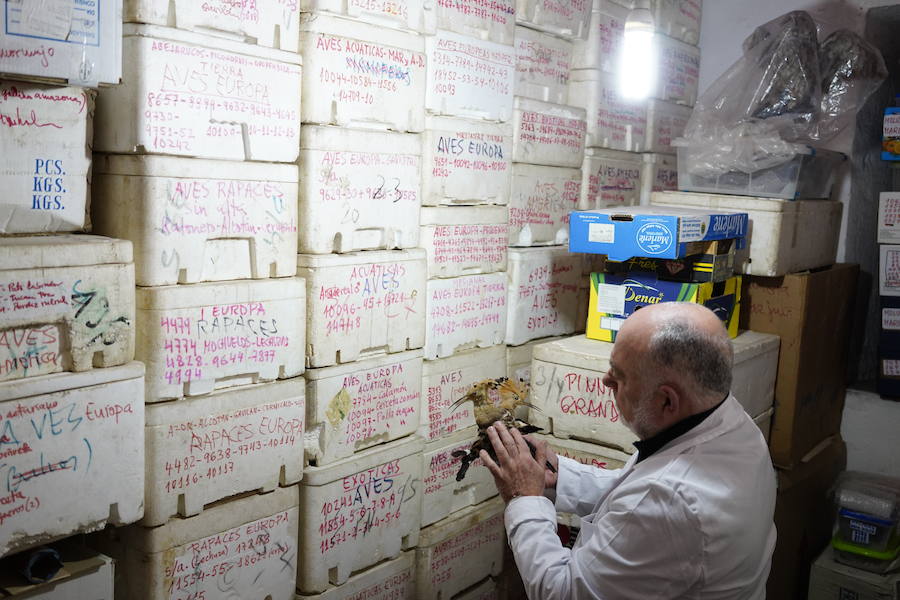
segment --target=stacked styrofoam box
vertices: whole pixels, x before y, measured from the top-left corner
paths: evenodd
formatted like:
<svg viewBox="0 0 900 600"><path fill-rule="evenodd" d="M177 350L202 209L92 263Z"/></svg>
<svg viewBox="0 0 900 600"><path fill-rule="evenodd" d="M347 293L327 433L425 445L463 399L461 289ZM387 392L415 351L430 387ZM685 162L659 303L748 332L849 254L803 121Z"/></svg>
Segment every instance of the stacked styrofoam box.
<svg viewBox="0 0 900 600"><path fill-rule="evenodd" d="M322 593L308 594L298 593L295 600L412 600L416 597L414 592L415 578L415 551L404 551L396 558L381 563L374 567L353 575L342 585L333 587Z"/></svg>

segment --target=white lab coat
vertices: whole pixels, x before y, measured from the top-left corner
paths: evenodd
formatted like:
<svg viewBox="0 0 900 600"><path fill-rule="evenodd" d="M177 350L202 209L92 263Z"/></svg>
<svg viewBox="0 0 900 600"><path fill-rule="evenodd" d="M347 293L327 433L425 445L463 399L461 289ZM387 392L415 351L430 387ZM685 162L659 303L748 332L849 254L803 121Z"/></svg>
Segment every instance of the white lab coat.
<svg viewBox="0 0 900 600"><path fill-rule="evenodd" d="M762 434L732 395L705 420L637 465L635 454L621 470L601 470L560 457L555 505L545 497L530 496L514 498L506 508L505 520L509 541L530 600L570 599L637 600L669 599L752 600L765 599L765 587L776 537L773 520L776 486L775 475ZM563 547L557 535L556 512L573 513L583 517L581 530L572 550Z"/></svg>

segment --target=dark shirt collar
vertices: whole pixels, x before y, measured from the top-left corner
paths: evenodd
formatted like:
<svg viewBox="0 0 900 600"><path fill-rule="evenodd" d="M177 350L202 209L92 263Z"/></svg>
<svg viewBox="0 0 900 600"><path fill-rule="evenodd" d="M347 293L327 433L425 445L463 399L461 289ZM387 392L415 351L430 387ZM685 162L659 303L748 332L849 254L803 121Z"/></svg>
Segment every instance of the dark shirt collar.
<svg viewBox="0 0 900 600"><path fill-rule="evenodd" d="M683 435L700 424L725 402L728 397L727 395L722 401L713 407L705 411L690 416L676 423L670 427L655 435L645 440L633 442L638 452L638 457L635 464L639 463L652 455L661 449L671 441Z"/></svg>

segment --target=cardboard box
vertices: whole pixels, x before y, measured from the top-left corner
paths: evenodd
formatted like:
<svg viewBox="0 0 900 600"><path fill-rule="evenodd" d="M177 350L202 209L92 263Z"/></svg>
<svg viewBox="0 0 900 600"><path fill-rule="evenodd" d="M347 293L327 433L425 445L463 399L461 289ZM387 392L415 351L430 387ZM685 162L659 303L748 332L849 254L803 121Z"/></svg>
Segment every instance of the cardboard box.
<svg viewBox="0 0 900 600"><path fill-rule="evenodd" d="M900 573L885 575L871 573L836 562L832 548L827 548L813 564L809 585L809 598L815 599L856 600L900 600Z"/></svg>
<svg viewBox="0 0 900 600"><path fill-rule="evenodd" d="M839 432L844 402L848 341L859 265L838 264L823 270L788 275L776 278L751 277L743 293L741 326L754 331L777 334L782 339L775 396L776 411L771 433L770 450L776 467L792 469L805 455L824 439Z"/></svg>
<svg viewBox="0 0 900 600"><path fill-rule="evenodd" d="M882 160L895 161L900 160L900 108L894 107L889 107L885 109L883 125Z"/></svg>
<svg viewBox="0 0 900 600"><path fill-rule="evenodd" d="M638 272L630 272L622 274L592 273L591 278L589 309L586 334L588 338L610 342L614 341L618 330L627 317L644 306L675 301L703 304L715 312L724 322L731 338L737 337L741 294L741 276L736 276L719 283L682 283L657 279L656 275Z"/></svg>
<svg viewBox="0 0 900 600"><path fill-rule="evenodd" d="M573 212L570 217L569 248L571 252L578 252L607 255L611 260L622 261L635 257L668 258L680 258L701 252L705 246L694 243L735 238L746 238L749 220L747 213L741 213L711 210L696 210L668 207L639 206L635 207L622 207Z"/></svg>
<svg viewBox="0 0 900 600"><path fill-rule="evenodd" d="M735 239L719 240L704 243L705 247L700 253L678 259L633 258L623 262L606 261L605 270L610 273L623 273L636 271L654 273L658 279L688 283L722 282L735 275Z"/></svg>

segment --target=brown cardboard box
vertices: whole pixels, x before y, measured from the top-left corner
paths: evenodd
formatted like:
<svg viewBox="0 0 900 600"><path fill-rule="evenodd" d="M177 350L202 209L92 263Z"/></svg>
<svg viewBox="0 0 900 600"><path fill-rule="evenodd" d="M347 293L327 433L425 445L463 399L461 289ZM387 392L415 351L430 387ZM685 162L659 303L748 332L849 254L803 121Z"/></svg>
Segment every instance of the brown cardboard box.
<svg viewBox="0 0 900 600"><path fill-rule="evenodd" d="M837 477L846 467L846 447L839 435L824 441L804 462L799 462L793 470L777 470L778 488L775 513L777 540L767 587L767 600L801 600L806 598L809 576L812 564L831 538L836 512L831 489Z"/></svg>
<svg viewBox="0 0 900 600"><path fill-rule="evenodd" d="M742 328L780 335L781 345L775 395L775 412L771 432L770 449L775 466L786 469L793 468L801 459L824 439L839 432L845 395L847 354L858 271L858 265L838 264L825 269L771 278L750 276L743 298Z"/></svg>

